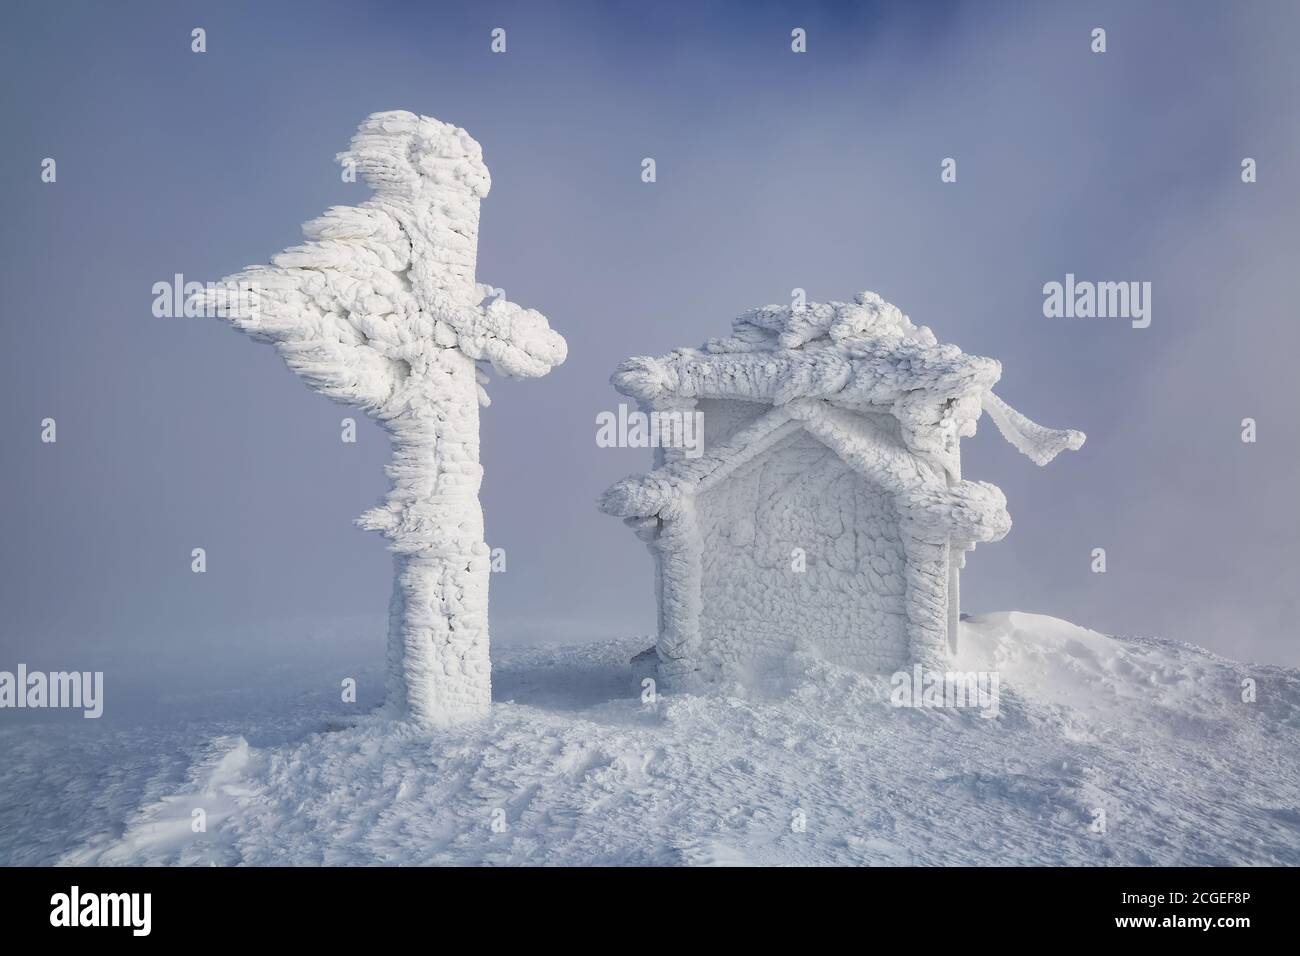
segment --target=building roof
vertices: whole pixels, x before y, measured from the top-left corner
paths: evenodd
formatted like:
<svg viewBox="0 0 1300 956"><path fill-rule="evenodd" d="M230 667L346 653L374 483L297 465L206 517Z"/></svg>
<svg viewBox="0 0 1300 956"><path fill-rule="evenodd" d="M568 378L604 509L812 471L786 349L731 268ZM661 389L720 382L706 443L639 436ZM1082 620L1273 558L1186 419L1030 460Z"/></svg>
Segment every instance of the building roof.
<svg viewBox="0 0 1300 956"><path fill-rule="evenodd" d="M958 475L958 439L973 436L979 415L986 410L1006 439L1038 464L1044 464L1065 448L1080 448L1085 436L1079 431L1042 428L1003 403L990 391L1001 375L1001 364L993 359L964 353L955 345L939 343L928 327L914 325L905 314L874 292L863 291L850 302L809 303L803 306L771 305L745 312L733 321L732 335L658 357L634 357L621 364L610 380L618 391L648 406L667 407L680 400L725 399L784 405L800 399L817 399L842 408L887 411L898 420L907 449Z"/></svg>
<svg viewBox="0 0 1300 956"><path fill-rule="evenodd" d="M799 398L827 398L841 405L890 405L903 395L921 388L948 399L981 394L999 380L1002 366L993 359L965 354L955 345L939 344L929 328L915 326L905 314L873 292L861 292L851 302L809 303L803 307L772 305L746 312L733 321L733 335L711 340L700 348L680 349L659 358L635 357L621 364L611 381L621 393L651 402L667 397L744 399L780 405Z"/></svg>

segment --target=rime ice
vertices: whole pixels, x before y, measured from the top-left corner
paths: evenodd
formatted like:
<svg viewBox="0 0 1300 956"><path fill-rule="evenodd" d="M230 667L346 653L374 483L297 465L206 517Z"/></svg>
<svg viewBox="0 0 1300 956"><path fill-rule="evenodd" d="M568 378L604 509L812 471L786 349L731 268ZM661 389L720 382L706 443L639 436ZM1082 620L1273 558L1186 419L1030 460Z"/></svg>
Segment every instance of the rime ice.
<svg viewBox="0 0 1300 956"><path fill-rule="evenodd" d="M703 411L705 454L691 460L675 449L659 448L653 472L618 482L600 498L601 510L626 520L656 557L660 628L654 655L642 657L669 688L693 689L770 666L775 659L801 649L866 672L888 672L911 662L937 666L955 649L959 603L958 572L968 549L1004 537L1011 525L1002 491L988 483L961 479L959 444L986 410L1007 440L1039 465L1085 441L1081 432L1040 427L1001 401L990 391L1001 375L1000 363L945 345L875 293L863 292L851 303L770 306L744 313L733 324L733 335L657 358L631 358L617 369L611 383L649 412Z"/></svg>
<svg viewBox="0 0 1300 956"><path fill-rule="evenodd" d="M478 143L461 128L403 111L375 113L364 122L339 160L353 164L375 194L357 207L334 207L302 228L308 241L225 280L227 288L204 293L242 331L276 346L288 365L321 394L364 411L382 423L393 440L392 488L380 506L360 516L359 525L385 534L396 557L396 583L389 612L389 712L427 726L485 714L491 701L487 614L489 562L480 504L479 405L488 405L482 364L511 377L538 377L565 361L567 344L540 313L512 303L475 277L480 200L489 192L490 178Z"/></svg>

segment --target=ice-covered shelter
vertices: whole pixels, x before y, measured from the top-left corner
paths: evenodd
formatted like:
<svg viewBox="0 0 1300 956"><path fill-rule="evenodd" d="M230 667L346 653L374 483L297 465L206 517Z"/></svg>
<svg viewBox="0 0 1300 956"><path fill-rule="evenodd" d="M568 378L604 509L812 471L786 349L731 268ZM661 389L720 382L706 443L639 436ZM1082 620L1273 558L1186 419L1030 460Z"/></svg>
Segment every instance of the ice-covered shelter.
<svg viewBox="0 0 1300 956"><path fill-rule="evenodd" d="M622 363L610 381L648 414L698 412L703 416L703 451L693 458L679 448L658 448L654 471L613 484L600 499L601 510L624 519L655 555L659 624L656 648L638 658L638 669L653 665L663 687L682 689L703 687L728 673L738 677L798 648L866 672L889 672L909 663L940 665L955 647L959 609L958 575L968 549L1006 536L1011 524L1003 494L994 484L961 479L959 439L973 435L981 412L987 412L1004 436L1038 465L1084 443L1082 432L1041 428L1008 406L990 391L1001 375L1001 363L945 345L875 293L863 292L852 302L763 307L736 318L731 336L657 358L637 357Z"/></svg>

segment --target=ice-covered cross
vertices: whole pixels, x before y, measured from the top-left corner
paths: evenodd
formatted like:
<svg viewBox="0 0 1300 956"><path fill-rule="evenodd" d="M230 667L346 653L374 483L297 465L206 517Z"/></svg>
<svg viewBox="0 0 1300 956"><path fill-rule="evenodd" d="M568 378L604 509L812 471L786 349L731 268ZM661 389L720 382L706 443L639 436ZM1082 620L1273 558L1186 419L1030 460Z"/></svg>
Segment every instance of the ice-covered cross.
<svg viewBox="0 0 1300 956"><path fill-rule="evenodd" d="M491 704L488 629L489 550L485 542L480 502L479 405L488 405L482 363L510 377L539 377L566 359L566 343L539 312L516 305L475 277L480 200L491 187L479 144L463 129L403 110L371 114L338 159L362 175L375 194L357 207L336 206L303 227L307 242L276 255L271 266L252 266L204 294L209 305L255 339L274 343L290 368L321 394L364 411L382 423L392 438L393 457L387 471L394 485L381 504L358 518L358 525L385 534L396 556L395 585L389 613L387 713L424 726L437 726L485 714Z"/></svg>

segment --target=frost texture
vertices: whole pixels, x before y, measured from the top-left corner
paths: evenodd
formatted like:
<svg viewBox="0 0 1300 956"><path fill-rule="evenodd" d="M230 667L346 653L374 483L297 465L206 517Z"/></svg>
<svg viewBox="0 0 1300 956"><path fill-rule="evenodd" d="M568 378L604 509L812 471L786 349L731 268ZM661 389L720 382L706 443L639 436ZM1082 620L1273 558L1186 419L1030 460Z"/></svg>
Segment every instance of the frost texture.
<svg viewBox="0 0 1300 956"><path fill-rule="evenodd" d="M403 111L375 113L364 122L339 160L355 166L375 194L358 207L334 207L303 227L307 242L274 256L271 266L253 266L223 281L240 291L214 290L205 297L240 329L276 346L288 365L317 391L377 418L391 435L394 457L387 470L394 485L381 505L358 518L358 525L385 534L396 557L396 583L390 609L388 672L390 712L427 726L485 714L491 702L487 607L489 560L478 493L481 482L478 407L489 403L479 362L511 377L540 377L565 360L566 343L539 312L514 304L475 278L480 199L489 193L490 178L478 143L461 128Z"/></svg>
<svg viewBox="0 0 1300 956"><path fill-rule="evenodd" d="M628 657L649 642L645 637L581 645L505 646L495 650L493 718L432 736L355 715L356 707L319 693L339 673L356 674L368 689L366 622L329 619L287 633L282 625L231 635L235 651L198 674L177 654L169 686L191 690L167 701L147 693L148 720L122 722L123 709L110 707L102 721L0 722L0 865L694 865L724 863L775 865L1300 866L1300 673L1298 669L1230 661L1180 641L1107 636L1052 618L1006 611L964 620L955 671L1000 673L1000 717L990 721L975 709L891 707L892 681L795 652L756 686L730 685L723 696L661 695L652 708L628 692ZM1247 678L1268 691L1244 707L1238 692ZM505 810L505 832L493 832L484 822L495 807ZM1089 832L1097 808L1105 808L1110 836ZM207 833L190 830L195 806L207 810ZM807 832L791 831L792 808L807 811Z"/></svg>
<svg viewBox="0 0 1300 956"><path fill-rule="evenodd" d="M1076 450L1084 444L1085 434L1076 430L1053 430L1036 424L1008 405L990 391L985 397L984 407L1002 435L1022 453L1040 466L1048 463L1061 451L1067 449Z"/></svg>
<svg viewBox="0 0 1300 956"><path fill-rule="evenodd" d="M1009 407L990 391L1001 375L1000 363L945 345L875 293L863 292L851 303L810 303L805 307L769 306L740 315L730 336L657 358L635 357L620 365L611 382L647 410L698 410L704 413L704 454L694 459L664 448L653 472L618 482L600 498L602 511L624 518L656 555L660 622L656 671L670 687L693 688L771 668L779 658L801 649L862 671L888 671L910 661L939 663L953 651L959 608L957 574L967 550L1005 536L1011 524L1002 492L992 484L961 479L959 439L974 435L979 414L987 409L1005 437L1039 465L1084 442L1082 432L1044 429Z"/></svg>

